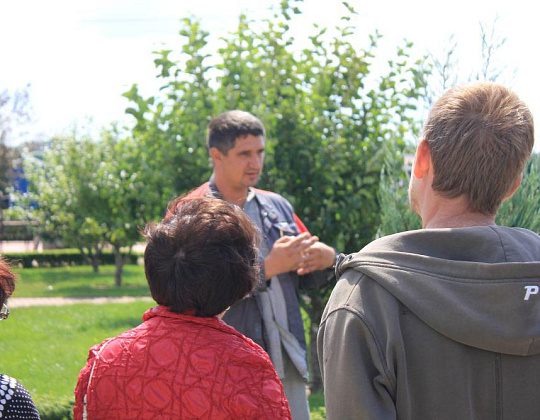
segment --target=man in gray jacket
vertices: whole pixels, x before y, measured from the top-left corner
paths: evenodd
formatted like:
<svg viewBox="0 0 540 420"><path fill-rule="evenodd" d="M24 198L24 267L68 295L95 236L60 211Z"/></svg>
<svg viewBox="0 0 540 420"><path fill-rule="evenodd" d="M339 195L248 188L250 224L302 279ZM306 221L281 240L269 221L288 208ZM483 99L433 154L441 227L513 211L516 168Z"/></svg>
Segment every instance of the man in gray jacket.
<svg viewBox="0 0 540 420"><path fill-rule="evenodd" d="M252 295L237 302L224 314L223 320L234 328L260 345L267 351L282 382L294 420L308 420L310 416L306 391L308 369L307 364L305 335L299 300L299 289L313 289L333 280L334 249L318 240L317 236L311 236L289 202L279 194L255 188L263 169L265 153L265 130L261 121L250 113L238 110L232 110L219 115L212 120L208 127L208 146L214 169L211 179L191 192L188 197L212 196L240 206L257 228L261 237L259 247L261 275L260 283ZM172 209L181 203L177 202L172 204Z"/></svg>
<svg viewBox="0 0 540 420"><path fill-rule="evenodd" d="M540 237L529 230L496 226L495 217L501 202L511 196L520 185L522 172L534 145L533 119L529 109L516 95L498 84L480 83L451 89L433 106L424 129L424 136L418 146L409 189L411 206L422 219L423 229L391 235L375 241L359 252L341 259L336 268L339 279L323 315L318 336L318 349L324 384L328 420L361 419L453 419L540 419Z"/></svg>

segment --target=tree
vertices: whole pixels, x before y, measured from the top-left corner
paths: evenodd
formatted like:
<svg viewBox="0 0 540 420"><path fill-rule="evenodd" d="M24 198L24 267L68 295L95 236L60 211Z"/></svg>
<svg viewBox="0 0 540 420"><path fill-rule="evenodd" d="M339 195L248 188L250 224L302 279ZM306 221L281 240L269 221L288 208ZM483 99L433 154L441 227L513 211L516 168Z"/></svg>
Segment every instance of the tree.
<svg viewBox="0 0 540 420"><path fill-rule="evenodd" d="M64 245L77 247L90 261L96 272L98 269L100 256L107 243L114 249L116 266L115 283L121 287L124 259L122 248L131 248L141 237L139 229L143 227L148 219L145 212L149 207L147 197L154 198L147 191L153 189L142 174L145 169L140 160L141 152L131 139L120 139L116 130L104 131L101 139L97 141L87 138L77 139L73 137L54 140L43 156L42 160L27 156L25 160L25 170L30 181L30 192L26 198L27 202L32 201L37 203L36 214L44 231L60 239Z"/></svg>
<svg viewBox="0 0 540 420"><path fill-rule="evenodd" d="M91 263L97 273L99 265L99 258L104 246L103 238L105 227L100 223L98 215L104 207L99 192L100 184L95 181L102 155L97 144L87 139L77 140L73 137L53 139L49 147L43 154L42 160L27 153L24 158L24 170L29 182L29 193L23 199L29 209L31 203L35 203L34 217L39 221L44 234L52 235L61 240L64 245L76 247Z"/></svg>
<svg viewBox="0 0 540 420"><path fill-rule="evenodd" d="M147 203L154 198L149 192L153 187L145 178L141 169L140 151L132 139L118 139L118 134L114 130L104 133L100 145L102 156L96 178L99 188L99 194L103 204L103 208L96 216L104 228L103 233L103 240L112 246L115 254L115 284L121 287L124 261L124 257L121 251L124 246L129 248L128 257L134 244L142 239L140 231L149 219L146 211L152 207Z"/></svg>
<svg viewBox="0 0 540 420"><path fill-rule="evenodd" d="M371 73L380 34L370 35L367 49L360 48L353 43L358 36L358 29L350 23L355 11L345 2L343 21L333 37L326 36L326 30L315 26L313 35L309 36L309 47L300 50L290 32L290 23L300 11L296 2L284 0L269 19L254 23L241 14L237 30L222 39L223 46L212 58L207 54L206 33L194 19L185 19L180 34L184 42L180 55L168 50L160 51L155 61L162 83L161 94L147 99L141 97L135 86L126 96L133 101L129 111L137 120L132 136L142 149L156 151L143 163L155 169L160 178L155 185L162 195L185 192L207 180L210 172L205 144L205 127L211 117L230 109L246 110L261 118L267 130L267 151L266 170L260 186L284 193L310 230L342 251L354 251L372 239L379 220L379 204L377 197L383 154L382 145L389 141L400 143L415 124L413 112L425 83L424 70L419 62L409 61L410 42L397 48L396 58L388 63L386 72L377 76ZM305 306L311 321L311 351L310 364L311 386L314 391L321 388L315 343L318 324L330 290L305 294Z"/></svg>
<svg viewBox="0 0 540 420"><path fill-rule="evenodd" d="M131 105L126 111L136 119L136 124L132 132L132 136L140 151L139 157L147 184L152 185L153 191L147 191L152 197L153 206L147 210L152 217L159 218L164 216L164 199L169 200L208 179L211 172L211 168L205 144L206 127L216 109L215 91L210 86L212 79L209 73L212 68L207 63L209 56L205 52L208 32L202 30L199 23L190 19L184 19L180 37L185 41L178 56L171 50L156 51L155 65L158 70L158 78L163 81L159 96L144 98L140 95L136 84L124 96L131 100Z"/></svg>

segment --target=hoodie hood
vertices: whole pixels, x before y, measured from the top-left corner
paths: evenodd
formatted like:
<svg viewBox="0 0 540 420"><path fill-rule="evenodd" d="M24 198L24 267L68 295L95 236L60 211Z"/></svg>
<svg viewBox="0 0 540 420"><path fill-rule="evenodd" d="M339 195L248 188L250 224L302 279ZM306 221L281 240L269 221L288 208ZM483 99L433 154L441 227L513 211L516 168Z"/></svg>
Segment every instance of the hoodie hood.
<svg viewBox="0 0 540 420"><path fill-rule="evenodd" d="M432 229L413 231L392 235L376 240L357 253L344 258L335 266L338 277L346 270L353 269L368 276L389 292L425 323L438 332L455 341L477 348L499 353L522 356L540 354L540 237L534 233L525 229L494 226L448 229Z"/></svg>

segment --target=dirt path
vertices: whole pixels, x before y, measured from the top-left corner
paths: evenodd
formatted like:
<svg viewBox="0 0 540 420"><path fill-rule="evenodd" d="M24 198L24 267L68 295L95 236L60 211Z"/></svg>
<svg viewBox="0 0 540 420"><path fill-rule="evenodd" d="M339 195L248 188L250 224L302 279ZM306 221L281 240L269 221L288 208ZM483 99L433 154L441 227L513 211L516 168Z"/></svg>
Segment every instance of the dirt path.
<svg viewBox="0 0 540 420"><path fill-rule="evenodd" d="M144 301L153 302L152 298L148 297L102 297L80 298L49 297L37 298L18 298L14 297L9 299L8 307L12 308L16 308L36 306L52 306L71 305L85 303L94 304L117 303L129 303L139 301Z"/></svg>

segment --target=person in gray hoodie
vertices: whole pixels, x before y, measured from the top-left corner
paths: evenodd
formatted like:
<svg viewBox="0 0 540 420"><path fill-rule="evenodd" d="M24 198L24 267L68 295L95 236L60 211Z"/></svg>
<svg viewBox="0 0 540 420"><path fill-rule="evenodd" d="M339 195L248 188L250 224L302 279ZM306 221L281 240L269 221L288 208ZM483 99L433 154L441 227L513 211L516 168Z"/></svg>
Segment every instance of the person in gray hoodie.
<svg viewBox="0 0 540 420"><path fill-rule="evenodd" d="M422 219L423 229L395 234L376 240L357 253L341 258L336 267L339 280L324 311L318 335L318 353L323 379L327 418L331 420L360 419L438 419L490 419L540 419L540 236L526 229L497 226L494 221L498 208L520 185L523 168L533 149L534 131L531 111L515 94L499 84L479 83L453 88L441 97L431 110L424 128L423 138L418 145L409 188L410 205Z"/></svg>

